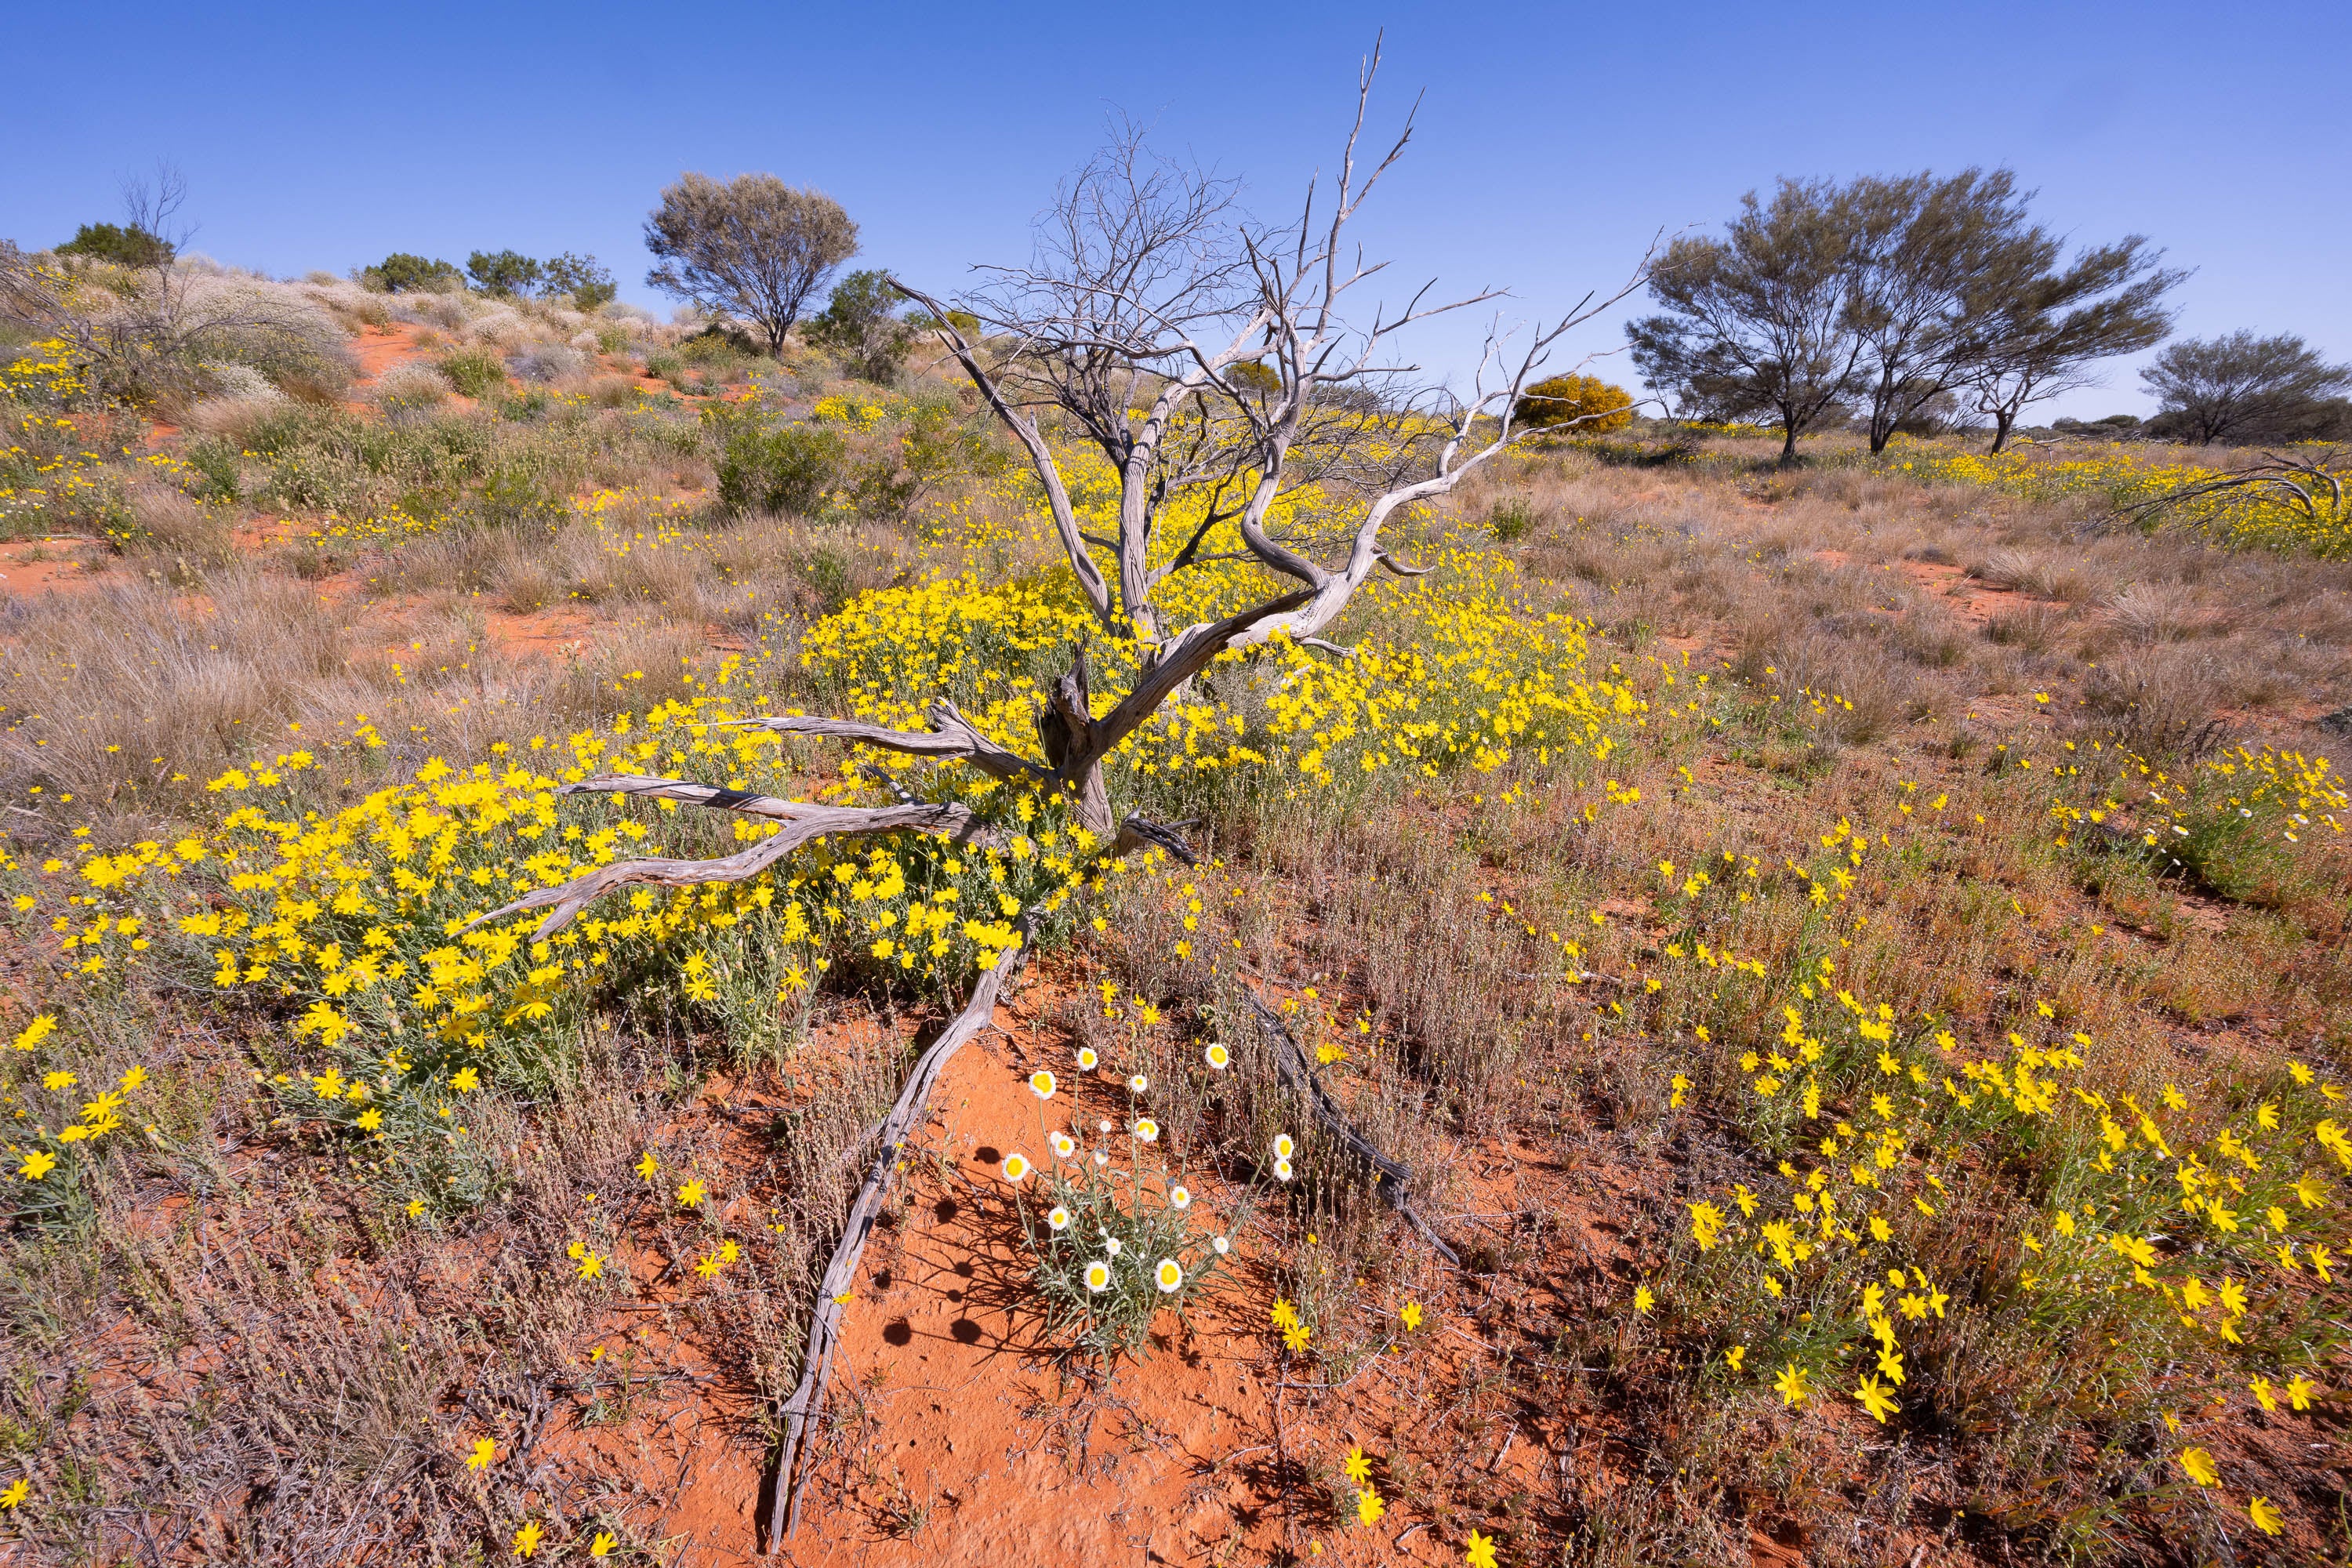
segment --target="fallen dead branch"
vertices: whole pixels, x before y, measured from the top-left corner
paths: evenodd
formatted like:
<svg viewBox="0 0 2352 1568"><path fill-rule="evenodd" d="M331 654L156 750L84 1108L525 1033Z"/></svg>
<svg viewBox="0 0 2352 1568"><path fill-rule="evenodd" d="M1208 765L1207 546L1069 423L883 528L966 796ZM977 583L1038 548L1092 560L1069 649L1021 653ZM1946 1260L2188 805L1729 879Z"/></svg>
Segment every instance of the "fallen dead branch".
<svg viewBox="0 0 2352 1568"><path fill-rule="evenodd" d="M1279 1017L1255 993L1244 991L1258 1026L1274 1051L1277 1071L1283 1080L1307 1100L1318 1122L1367 1163L1374 1173L1374 1187L1408 1223L1451 1265L1458 1269L1463 1266L1455 1251L1420 1213L1409 1195L1412 1170L1383 1152L1360 1131L1325 1089L1303 1051Z"/></svg>
<svg viewBox="0 0 2352 1568"><path fill-rule="evenodd" d="M1034 911L1024 911L1013 923L1023 941L983 973L965 1006L920 1056L878 1131L879 1147L848 1213L843 1234L822 1277L814 1310L804 1342L802 1379L780 1409L785 1426L776 1465L768 1481L766 1552L774 1552L782 1537L797 1527L801 1488L793 1475L808 1428L822 1414L829 1372L838 1344L841 1320L875 1222L880 1215L908 1138L927 1114L929 1097L944 1067L958 1050L991 1025L1003 988L1027 951Z"/></svg>

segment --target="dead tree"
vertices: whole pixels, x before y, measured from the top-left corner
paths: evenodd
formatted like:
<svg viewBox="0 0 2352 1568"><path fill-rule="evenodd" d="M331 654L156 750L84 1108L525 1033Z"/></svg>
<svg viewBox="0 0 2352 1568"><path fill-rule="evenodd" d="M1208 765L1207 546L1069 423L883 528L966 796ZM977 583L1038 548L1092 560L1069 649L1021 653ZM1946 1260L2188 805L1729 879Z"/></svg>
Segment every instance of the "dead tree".
<svg viewBox="0 0 2352 1568"><path fill-rule="evenodd" d="M1082 650L1047 694L1036 720L1037 754L1026 757L984 736L943 696L931 704L928 731L902 731L856 721L790 715L748 721L774 733L823 736L919 757L958 760L1058 799L1112 857L1152 844L1183 852L1171 830L1116 811L1103 763L1123 740L1222 653L1279 637L1318 643L1377 567L1411 574L1387 553L1382 530L1401 510L1435 499L1531 432L1515 422L1521 390L1560 338L1643 286L1648 259L1622 287L1532 329L1507 361L1508 334L1491 329L1470 391L1399 394L1413 368L1385 357L1399 330L1496 297L1491 291L1433 305L1424 286L1400 309L1351 317L1351 302L1381 270L1348 240L1349 224L1411 139L1410 121L1377 163L1360 169L1359 151L1378 54L1361 70L1356 114L1328 199L1311 187L1295 226L1270 231L1236 216L1228 185L1150 155L1129 132L1063 188L1029 266L996 270L990 284L950 303L894 279L1029 458L1068 564L1103 636L1139 646L1135 679L1098 711ZM781 1407L783 1432L768 1503L770 1551L798 1516L797 1465L823 1400L845 1295L898 1161L947 1057L984 1028L1023 946L982 975L965 1006L919 1059L893 1110L817 1294L798 1387ZM601 777L572 788L654 795L785 821L778 837L719 860L621 862L482 917L552 907L541 936L564 924L592 898L626 884L743 880L817 834L986 831L961 807L824 808L667 781ZM1177 573L1238 559L1297 585L1220 619L1165 631L1154 595ZM1083 527L1045 419L1108 456L1120 478L1116 532L1101 537ZM1318 537L1278 526L1274 503L1307 483L1349 500L1353 521ZM1160 531L1179 503L1197 510L1181 544ZM978 331L960 330L951 308L980 321Z"/></svg>

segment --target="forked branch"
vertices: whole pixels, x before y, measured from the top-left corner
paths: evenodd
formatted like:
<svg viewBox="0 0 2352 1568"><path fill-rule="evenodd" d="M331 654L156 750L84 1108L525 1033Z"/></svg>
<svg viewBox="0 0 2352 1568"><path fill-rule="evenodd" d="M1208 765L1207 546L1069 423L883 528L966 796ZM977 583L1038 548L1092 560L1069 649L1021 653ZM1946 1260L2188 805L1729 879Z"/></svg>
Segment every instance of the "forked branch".
<svg viewBox="0 0 2352 1568"><path fill-rule="evenodd" d="M534 932L534 940L544 940L565 929L589 903L622 887L646 885L679 888L751 880L796 849L821 837L908 830L938 834L964 841L983 841L992 837L970 808L956 803L919 803L879 808L845 807L787 800L696 784L635 775L603 775L561 787L558 794L612 793L675 800L782 821L782 830L731 855L706 859L645 858L603 866L557 886L534 890L469 922L467 930L533 910L553 907Z"/></svg>

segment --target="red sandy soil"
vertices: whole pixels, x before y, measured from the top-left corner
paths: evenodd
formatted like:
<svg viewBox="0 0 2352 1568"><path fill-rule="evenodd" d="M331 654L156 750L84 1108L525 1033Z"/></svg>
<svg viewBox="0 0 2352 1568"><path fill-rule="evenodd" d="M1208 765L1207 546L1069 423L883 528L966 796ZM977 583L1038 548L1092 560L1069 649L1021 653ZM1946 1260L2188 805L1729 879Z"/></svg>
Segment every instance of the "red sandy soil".
<svg viewBox="0 0 2352 1568"><path fill-rule="evenodd" d="M104 582L104 574L89 572L72 552L77 545L87 545L88 541L18 541L0 545L0 595L32 597L48 594L72 594L89 591ZM49 557L43 560L28 559L37 553Z"/></svg>
<svg viewBox="0 0 2352 1568"><path fill-rule="evenodd" d="M820 1446L798 1525L782 1561L803 1568L1228 1562L1236 1548L1255 1559L1289 1550L1336 1563L1458 1562L1461 1547L1417 1528L1398 1545L1406 1517L1368 1530L1330 1518L1328 1500L1277 1478L1277 1443L1292 1464L1335 1474L1351 1439L1380 1455L1382 1427L1408 1415L1385 1406L1385 1356L1359 1371L1348 1417L1303 1417L1295 1388L1322 1374L1279 1362L1267 1314L1273 1292L1240 1247L1238 1270L1180 1317L1163 1311L1147 1360L1123 1363L1102 1388L1055 1367L1054 1342L1029 1282L1013 1192L998 1167L1013 1150L1050 1160L1044 1132L1068 1125L1091 1145L1098 1111L1113 1110L1108 1086L1073 1086L1044 1107L1027 1089L1026 1074L1064 1056L1020 1018L1015 1005L999 1011L1001 1027L952 1060L934 1098L939 1115L910 1153L899 1221L869 1247L831 1383L830 1414L846 1420L836 1441ZM691 1540L697 1564L754 1564L765 1440L743 1429L751 1412L717 1409L693 1394L681 1413L698 1427L681 1449L662 1533ZM1409 1348L1436 1369L1474 1353L1475 1338L1434 1310ZM1527 1434L1497 1468L1497 1484L1539 1485L1549 1449ZM904 1529L908 1507L929 1510L919 1531ZM1277 1394L1290 1407L1279 1437L1274 1418Z"/></svg>

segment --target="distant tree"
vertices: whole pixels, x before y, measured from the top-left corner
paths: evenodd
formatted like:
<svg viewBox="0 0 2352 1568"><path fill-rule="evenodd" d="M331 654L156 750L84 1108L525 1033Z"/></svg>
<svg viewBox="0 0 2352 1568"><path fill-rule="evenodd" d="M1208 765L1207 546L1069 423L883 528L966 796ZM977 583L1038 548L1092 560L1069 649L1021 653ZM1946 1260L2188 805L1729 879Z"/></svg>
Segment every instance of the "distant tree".
<svg viewBox="0 0 2352 1568"><path fill-rule="evenodd" d="M431 259L414 253L394 252L377 264L362 268L358 279L366 287L391 293L435 291L457 286L463 281L459 268L446 260Z"/></svg>
<svg viewBox="0 0 2352 1568"><path fill-rule="evenodd" d="M770 352L778 353L810 295L857 249L857 226L837 202L814 190L794 189L772 174L750 174L724 183L690 172L662 192L661 205L649 216L646 229L646 248L663 262L646 275L648 284L711 311L753 323L764 333Z"/></svg>
<svg viewBox="0 0 2352 1568"><path fill-rule="evenodd" d="M1968 376L1977 410L1993 419L1992 452L2000 451L2026 405L2095 383L2091 368L2096 361L2152 347L2168 334L2172 314L2162 300L2187 274L2158 267L2162 252L2150 249L2144 237L2130 236L2114 244L2083 250L2062 270L2057 268L2058 243L2045 237L2038 241L2032 265L1981 302L1977 343Z"/></svg>
<svg viewBox="0 0 2352 1568"><path fill-rule="evenodd" d="M108 223L80 225L73 238L55 247L56 254L100 260L131 268L150 268L169 263L176 254L174 245L144 229Z"/></svg>
<svg viewBox="0 0 2352 1568"><path fill-rule="evenodd" d="M2225 336L2181 341L2165 351L2140 374L2143 383L2163 407L2155 424L2160 431L2201 445L2222 441L2273 441L2295 438L2332 421L2329 398L2352 387L2352 366L2328 363L2297 334L2260 337L2243 330Z"/></svg>
<svg viewBox="0 0 2352 1568"><path fill-rule="evenodd" d="M593 255L577 255L566 251L542 263L541 292L548 297L570 297L576 309L591 312L616 298L617 288L609 271L599 265Z"/></svg>
<svg viewBox="0 0 2352 1568"><path fill-rule="evenodd" d="M1994 310L2032 279L2050 241L2031 223L2011 172L1970 169L1943 179L1930 174L1856 179L1840 194L1853 224L1852 280L1847 320L1862 348L1857 394L1866 401L1870 450L1880 453L1896 432L1937 428L1949 422L1934 411L1969 375L1984 351L1983 332Z"/></svg>
<svg viewBox="0 0 2352 1568"><path fill-rule="evenodd" d="M492 253L475 251L470 255L466 270L476 289L496 297L510 297L530 292L541 286L545 275L542 264L510 248Z"/></svg>
<svg viewBox="0 0 2352 1568"><path fill-rule="evenodd" d="M1794 462L1798 437L1839 408L1854 384L1864 347L1852 324L1858 231L1853 205L1833 184L1783 179L1769 207L1751 191L1722 239L1689 236L1671 242L1653 270L1649 289L1665 311L1628 324L1634 362L1651 386L1672 395L1685 416L1728 420L1766 414L1777 418L1784 435L1782 462Z"/></svg>
<svg viewBox="0 0 2352 1568"><path fill-rule="evenodd" d="M1571 426L1580 433L1602 433L1624 428L1633 418L1633 400L1629 393L1593 375L1570 374L1545 379L1529 386L1518 401L1517 416L1522 423L1536 428Z"/></svg>
<svg viewBox="0 0 2352 1568"><path fill-rule="evenodd" d="M886 385L896 380L912 343L916 326L898 313L900 299L889 284L887 273L878 270L856 270L845 276L833 289L824 310L810 321L809 336L813 342L841 357L853 374Z"/></svg>

